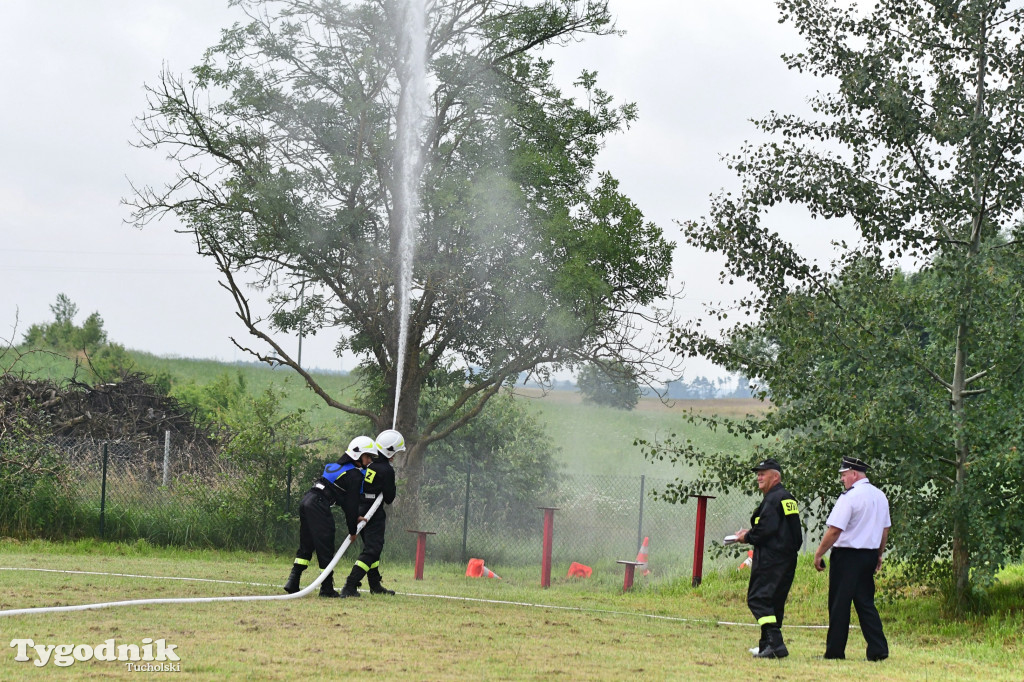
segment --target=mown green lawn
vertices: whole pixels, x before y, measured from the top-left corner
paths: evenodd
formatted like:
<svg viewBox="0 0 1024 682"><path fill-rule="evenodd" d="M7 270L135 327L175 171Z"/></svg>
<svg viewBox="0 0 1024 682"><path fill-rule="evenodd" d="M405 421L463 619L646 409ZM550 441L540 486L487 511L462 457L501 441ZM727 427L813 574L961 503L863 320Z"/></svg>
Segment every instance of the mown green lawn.
<svg viewBox="0 0 1024 682"><path fill-rule="evenodd" d="M30 638L39 643L98 644L109 638L131 643L148 637L176 645L182 672L200 679L380 678L402 680L597 680L640 679L734 680L749 679L816 680L1020 680L1024 638L1024 615L1020 610L1024 570L1005 571L995 614L968 621L947 621L939 614L936 597L926 594L879 604L893 655L882 664L863 661L863 639L852 631L845 662L816 660L823 648L824 631L795 627L824 623L825 578L802 562L788 607L786 634L791 656L783 661L754 661L745 651L758 637L744 603L746 574L731 570L708 575L699 589L690 588L688 579L652 581L623 596L620 575L607 570L588 581L571 582L557 574L550 589L539 588L539 568L497 570L504 580L465 579L463 566L432 564L428 558L425 581L413 581L411 565L385 565L385 579L402 594L392 598L365 596L357 600L302 599L293 601L125 607L81 612L0 617L0 679L130 678L123 663L92 661L61 668L14 661L13 638ZM188 552L145 545L67 544L0 541L0 568L40 568L262 582L266 587L31 571L0 571L0 609L140 598L276 593L289 568L289 557L225 552ZM440 596L508 602L468 601Z"/></svg>

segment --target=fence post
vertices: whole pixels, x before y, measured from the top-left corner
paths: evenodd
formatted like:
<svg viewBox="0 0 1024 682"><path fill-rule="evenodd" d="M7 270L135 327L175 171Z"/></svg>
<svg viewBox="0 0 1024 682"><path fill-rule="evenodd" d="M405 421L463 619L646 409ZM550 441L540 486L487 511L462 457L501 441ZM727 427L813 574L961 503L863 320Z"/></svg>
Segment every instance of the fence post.
<svg viewBox="0 0 1024 682"><path fill-rule="evenodd" d="M702 580L704 545L706 521L707 500L716 498L714 496L702 495L690 495L690 497L696 497L698 501L696 520L693 563L693 568L692 587L697 587L701 584Z"/></svg>
<svg viewBox="0 0 1024 682"><path fill-rule="evenodd" d="M102 471L101 494L100 521L100 533L101 539L105 539L105 502L108 464L108 445L105 441L102 446Z"/></svg>
<svg viewBox="0 0 1024 682"><path fill-rule="evenodd" d="M641 475L640 488L639 520L638 525L637 545L638 549L642 545L643 531L643 515L644 507L645 485L645 475Z"/></svg>
<svg viewBox="0 0 1024 682"><path fill-rule="evenodd" d="M170 430L165 430L164 458L163 463L163 485L164 487L168 486L169 472L170 445L171 435Z"/></svg>
<svg viewBox="0 0 1024 682"><path fill-rule="evenodd" d="M467 546L468 534L468 523L470 499L471 472L472 464L472 458L471 454L467 453L467 462L466 481L464 511L464 521L462 545L462 561L465 562L468 560Z"/></svg>
<svg viewBox="0 0 1024 682"><path fill-rule="evenodd" d="M546 588L550 586L550 579L552 559L553 531L553 522L554 512L559 508L541 507L537 508L544 511L544 518L542 546L542 567L541 586Z"/></svg>

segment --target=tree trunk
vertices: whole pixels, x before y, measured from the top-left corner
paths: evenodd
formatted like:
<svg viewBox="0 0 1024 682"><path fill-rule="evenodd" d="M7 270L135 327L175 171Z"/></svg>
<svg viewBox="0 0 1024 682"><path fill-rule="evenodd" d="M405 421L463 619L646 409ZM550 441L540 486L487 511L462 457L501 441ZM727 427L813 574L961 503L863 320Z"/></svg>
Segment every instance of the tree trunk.
<svg viewBox="0 0 1024 682"><path fill-rule="evenodd" d="M951 392L951 406L954 416L956 463L956 470L954 494L957 500L962 499L966 478L969 447L965 433L966 426L964 397L966 360L964 349L964 343L967 332L967 323L962 318L958 326L954 368L954 375ZM952 566L954 585L953 601L951 605L954 612L963 614L968 606L970 561L969 547L967 543L969 528L966 520L961 512L955 510L952 538Z"/></svg>
<svg viewBox="0 0 1024 682"><path fill-rule="evenodd" d="M970 449L966 434L967 423L965 397L967 386L967 340L969 332L969 318L973 298L972 263L979 255L986 211L983 178L979 167L981 163L979 146L983 146L983 140L974 140L972 153L975 166L973 181L973 193L975 206L972 217L971 232L967 253L966 281L963 291L957 323L954 371L951 389L951 406L954 416L956 462L955 495L958 510L963 508ZM954 586L952 609L958 614L968 610L970 599L970 549L968 543L970 528L963 511L955 511L952 542L952 567ZM983 10L978 38L976 77L976 100L974 114L975 121L982 129L986 111L985 102L986 94L985 81L987 73L987 10Z"/></svg>
<svg viewBox="0 0 1024 682"><path fill-rule="evenodd" d="M396 473L405 484L400 498L396 500L404 518L410 529L419 529L420 493L423 471L423 457L426 449L416 438L418 431L419 404L422 382L419 376L419 368L409 362L398 407L396 427L406 438L407 450L396 458ZM385 428L390 428L390 420Z"/></svg>

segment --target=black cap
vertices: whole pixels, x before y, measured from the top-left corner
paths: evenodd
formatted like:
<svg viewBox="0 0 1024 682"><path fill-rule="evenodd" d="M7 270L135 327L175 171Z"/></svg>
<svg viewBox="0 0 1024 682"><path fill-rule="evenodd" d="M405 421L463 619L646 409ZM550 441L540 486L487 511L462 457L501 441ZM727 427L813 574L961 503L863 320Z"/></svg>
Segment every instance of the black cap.
<svg viewBox="0 0 1024 682"><path fill-rule="evenodd" d="M774 458L769 458L762 461L751 469L751 471L775 470L781 472L781 466Z"/></svg>
<svg viewBox="0 0 1024 682"><path fill-rule="evenodd" d="M865 462L857 458L847 457L843 456L839 470L840 473L850 470L862 472L866 472L869 467Z"/></svg>

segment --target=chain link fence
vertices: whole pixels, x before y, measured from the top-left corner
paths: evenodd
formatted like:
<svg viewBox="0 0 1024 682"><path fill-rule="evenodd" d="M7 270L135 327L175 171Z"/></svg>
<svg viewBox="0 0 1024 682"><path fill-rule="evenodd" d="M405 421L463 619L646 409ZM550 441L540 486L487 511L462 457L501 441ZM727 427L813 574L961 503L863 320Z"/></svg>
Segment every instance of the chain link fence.
<svg viewBox="0 0 1024 682"><path fill-rule="evenodd" d="M385 559L412 561L416 537L407 530L429 531L428 556L431 561L465 562L470 557L485 558L489 566L522 566L541 564L544 507L555 508L552 558L556 572L574 561L586 564L613 564L617 560L635 560L641 541L649 536L652 564L675 567L676 574L688 571L693 559L697 506L695 499L684 505L665 502L659 495L672 480L641 475L625 476L559 474L543 490L531 491L533 504L512 503L494 492L494 482L467 474L460 490L449 490L443 501L424 501L415 513L401 496L389 509ZM64 454L73 474L69 496L73 497L78 533L114 540L144 539L152 543L201 547L235 547L289 551L298 544L297 504L312 481L288 480L287 489L255 509L238 507L247 503L237 490L240 474L225 463L209 459L197 460L168 443L163 447L124 442L59 439L51 443ZM741 493L709 499L705 530L705 548L719 547L723 537L747 526L758 499ZM734 564L740 551L723 552L706 552L706 566ZM425 479L422 489L429 490L433 482Z"/></svg>
<svg viewBox="0 0 1024 682"><path fill-rule="evenodd" d="M549 488L536 497L538 504L518 509L512 516L490 507L487 499L475 496L470 478L462 505L421 508L417 528L410 528L401 508L388 514L388 547L402 546L401 555L410 555L412 543L411 529L437 533L429 538L428 553L432 560L465 561L470 557L485 558L488 566L541 564L545 507L554 509L552 561L557 568L575 561L589 565L635 559L643 539L649 537L650 551L658 564L689 570L693 558L697 510L696 499L684 505L665 502L659 495L673 480L644 476L621 476L564 474ZM747 525L758 501L741 493L709 499L705 524L705 548L718 547L724 537ZM734 563L737 551L707 553L705 565Z"/></svg>

